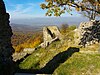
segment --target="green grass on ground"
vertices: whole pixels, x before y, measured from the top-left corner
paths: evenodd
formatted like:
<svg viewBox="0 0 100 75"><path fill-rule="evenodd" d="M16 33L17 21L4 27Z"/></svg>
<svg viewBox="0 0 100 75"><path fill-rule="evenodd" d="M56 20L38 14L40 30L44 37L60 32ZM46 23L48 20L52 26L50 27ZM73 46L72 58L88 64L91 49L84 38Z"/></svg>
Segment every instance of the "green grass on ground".
<svg viewBox="0 0 100 75"><path fill-rule="evenodd" d="M64 63L57 68L54 73L54 75L100 75L100 54L88 54L80 53L76 53Z"/></svg>
<svg viewBox="0 0 100 75"><path fill-rule="evenodd" d="M62 41L58 41L54 42L47 47L46 49L42 48L39 48L39 49L35 51L23 61L19 64L19 67L22 69L39 69L44 67L49 61L53 59L53 57L62 52L66 51L69 47L73 47L75 46L74 41L74 35L73 37L74 33L72 29L71 31L68 31L68 33L64 34L64 37ZM80 53L76 53L74 54L67 60L63 63L61 63L61 65L57 68L56 69L53 74L56 75L100 75L100 54L90 54ZM84 51L88 50L93 49L93 51L97 50L98 49L98 45L94 46L93 46L86 48L82 48L79 50L86 50ZM54 64L50 65L53 66L53 65Z"/></svg>

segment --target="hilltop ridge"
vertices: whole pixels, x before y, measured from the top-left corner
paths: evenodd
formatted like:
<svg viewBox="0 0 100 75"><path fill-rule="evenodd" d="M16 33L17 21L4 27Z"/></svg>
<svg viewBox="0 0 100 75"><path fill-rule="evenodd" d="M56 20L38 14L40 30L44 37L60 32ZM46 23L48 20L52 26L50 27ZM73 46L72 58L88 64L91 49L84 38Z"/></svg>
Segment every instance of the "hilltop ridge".
<svg viewBox="0 0 100 75"><path fill-rule="evenodd" d="M36 47L36 51L35 49L31 54L29 54L25 57L24 58L24 59L20 61L19 66L20 70L18 72L32 73L37 74L37 73L44 74L42 73L51 74L53 73L55 75L68 74L72 75L73 74L79 74L79 75L83 74L87 75L85 74L91 74L95 75L96 74L100 74L100 62L98 62L98 61L100 57L99 50L98 52L99 48L99 43L95 43L90 45L91 46L81 47L77 45L79 44L75 42L77 42L76 39L78 39L75 35L76 32L75 31L76 27L74 26L69 26L65 28L65 31L62 27L62 29L60 29L60 33L63 35L61 40L56 40L49 44L47 42L47 46L45 47ZM44 35L49 36L49 37L45 38L51 40L52 40L51 38L55 39L53 38L55 37L50 37L52 36L52 34L50 30L49 29L45 29L45 33L48 33ZM44 38L43 35L42 37ZM88 52L91 51L93 52ZM83 36L82 34L81 36ZM45 40L47 41L49 40ZM54 36L54 33L53 35ZM81 39L80 40L81 42Z"/></svg>

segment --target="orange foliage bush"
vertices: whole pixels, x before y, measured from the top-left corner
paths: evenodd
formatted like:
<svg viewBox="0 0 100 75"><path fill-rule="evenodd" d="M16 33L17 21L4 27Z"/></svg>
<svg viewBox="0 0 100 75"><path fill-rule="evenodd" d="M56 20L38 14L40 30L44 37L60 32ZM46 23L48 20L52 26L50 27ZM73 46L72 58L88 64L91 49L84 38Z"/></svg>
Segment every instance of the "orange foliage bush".
<svg viewBox="0 0 100 75"><path fill-rule="evenodd" d="M36 37L34 38L36 39L30 40L32 39L28 40L28 42L26 43L26 47L33 48L39 45L42 41L42 37L40 36Z"/></svg>
<svg viewBox="0 0 100 75"><path fill-rule="evenodd" d="M13 47L15 50L15 52L20 52L25 48L21 45L17 45L19 46L13 46Z"/></svg>
<svg viewBox="0 0 100 75"><path fill-rule="evenodd" d="M14 46L15 52L20 52L25 48L34 48L39 45L42 41L42 35L38 35L36 36L34 37L36 38L31 38L22 44L20 44L16 46Z"/></svg>

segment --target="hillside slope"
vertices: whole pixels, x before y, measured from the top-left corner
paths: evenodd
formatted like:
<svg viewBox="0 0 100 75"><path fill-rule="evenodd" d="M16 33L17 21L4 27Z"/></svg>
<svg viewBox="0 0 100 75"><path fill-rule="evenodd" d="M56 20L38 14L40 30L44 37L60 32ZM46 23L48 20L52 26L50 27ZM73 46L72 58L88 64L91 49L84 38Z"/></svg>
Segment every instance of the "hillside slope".
<svg viewBox="0 0 100 75"><path fill-rule="evenodd" d="M19 67L22 71L32 73L42 73L51 74L53 73L55 75L83 75L81 74L86 75L95 75L100 74L100 55L99 53L89 54L78 52L80 50L89 50L94 49L94 51L98 49L99 46L95 44L94 43L93 47L81 48L79 48L79 47L75 45L74 36L74 28L70 27L69 26L66 30L66 33L64 33L61 31L63 35L63 40L59 41L56 41L49 45L48 47L44 48L37 48L37 50L32 53L32 54L25 58L24 57L25 61L24 59L21 63L20 61ZM95 45L97 46L95 47L94 45ZM79 53L76 53L77 52Z"/></svg>
<svg viewBox="0 0 100 75"><path fill-rule="evenodd" d="M55 70L54 75L100 75L100 54L89 54L79 53L75 53L70 59L66 60L66 62L62 64Z"/></svg>

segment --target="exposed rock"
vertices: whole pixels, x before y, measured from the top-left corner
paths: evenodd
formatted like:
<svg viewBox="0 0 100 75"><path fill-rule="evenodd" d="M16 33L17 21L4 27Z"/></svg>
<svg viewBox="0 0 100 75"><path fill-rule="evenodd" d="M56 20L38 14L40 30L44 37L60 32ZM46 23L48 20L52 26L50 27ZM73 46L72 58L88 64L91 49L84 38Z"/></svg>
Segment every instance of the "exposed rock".
<svg viewBox="0 0 100 75"><path fill-rule="evenodd" d="M29 53L34 51L36 49L34 48L24 48L24 50L22 51Z"/></svg>
<svg viewBox="0 0 100 75"><path fill-rule="evenodd" d="M32 54L35 50L38 50L36 49L41 47L44 48L48 46L50 44L56 40L61 40L62 38L62 36L59 30L56 26L49 26L47 27L43 27L43 36L44 42L42 43L38 46L34 48L27 48L23 49L23 51L19 53L15 53L12 55L13 59L15 62L22 59L28 55L28 54Z"/></svg>
<svg viewBox="0 0 100 75"><path fill-rule="evenodd" d="M13 53L12 58L13 56L13 61L17 62L17 61L22 59L29 54L32 54L35 50L37 48L24 48L23 51L19 52L21 53L14 52L16 53Z"/></svg>
<svg viewBox="0 0 100 75"><path fill-rule="evenodd" d="M60 41L62 38L62 36L57 26L49 26L47 27L43 27L43 37L44 41L40 46L45 48L46 47L54 41L59 39Z"/></svg>
<svg viewBox="0 0 100 75"><path fill-rule="evenodd" d="M13 75L14 69L14 64L12 60L12 56L11 58L12 53L14 50L12 47L11 40L12 32L11 28L9 24L9 14L7 13L6 12L5 6L3 0L0 0L0 75Z"/></svg>
<svg viewBox="0 0 100 75"><path fill-rule="evenodd" d="M85 46L83 47L87 46L97 43L99 43L100 39L100 21L96 21L95 20L87 22L82 22L79 27L79 28L74 31L76 32L75 36L75 38L77 34L77 41L79 44L80 45Z"/></svg>

